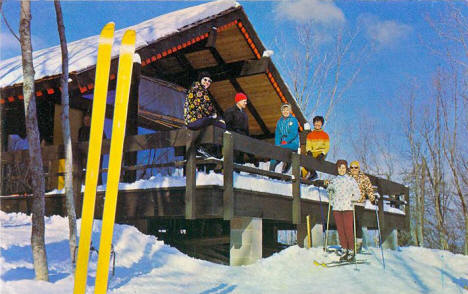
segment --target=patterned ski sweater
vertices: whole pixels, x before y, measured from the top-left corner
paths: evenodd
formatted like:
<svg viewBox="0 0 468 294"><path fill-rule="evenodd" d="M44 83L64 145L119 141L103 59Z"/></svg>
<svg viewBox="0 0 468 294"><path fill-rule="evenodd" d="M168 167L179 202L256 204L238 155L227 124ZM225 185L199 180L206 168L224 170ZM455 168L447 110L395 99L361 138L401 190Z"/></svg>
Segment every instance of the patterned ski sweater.
<svg viewBox="0 0 468 294"><path fill-rule="evenodd" d="M195 82L189 90L186 97L184 105L184 113L185 123L188 124L198 120L205 117L210 117L216 113L213 103L211 100L208 90L203 87L199 82Z"/></svg>
<svg viewBox="0 0 468 294"><path fill-rule="evenodd" d="M328 193L330 201L334 211L348 211L353 209L352 201L356 201L360 199L360 193L358 185L356 181L349 175L346 174L341 176L339 175L333 179L332 179L327 188Z"/></svg>
<svg viewBox="0 0 468 294"><path fill-rule="evenodd" d="M316 157L322 153L325 155L328 153L330 147L328 134L325 131L321 130L317 130L313 129L307 136L306 143L306 152L311 150L313 157Z"/></svg>
<svg viewBox="0 0 468 294"><path fill-rule="evenodd" d="M359 172L359 174L355 176L350 173L348 174L355 179L358 184L360 190L361 196L359 200L359 202L363 202L368 198L372 203L375 199L374 193L374 189L368 176L361 172Z"/></svg>

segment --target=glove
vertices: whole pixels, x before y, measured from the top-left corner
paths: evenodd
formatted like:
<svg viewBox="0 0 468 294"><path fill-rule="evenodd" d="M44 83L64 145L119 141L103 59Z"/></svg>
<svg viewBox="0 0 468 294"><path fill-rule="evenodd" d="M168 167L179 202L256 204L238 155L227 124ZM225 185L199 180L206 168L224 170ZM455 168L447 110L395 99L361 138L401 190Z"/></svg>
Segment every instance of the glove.
<svg viewBox="0 0 468 294"><path fill-rule="evenodd" d="M216 119L217 118L217 114L215 113L211 115L211 118Z"/></svg>
<svg viewBox="0 0 468 294"><path fill-rule="evenodd" d="M326 188L327 186L326 184L325 186L325 181L323 180L314 180L316 181L312 181L312 184L317 187L321 187Z"/></svg>

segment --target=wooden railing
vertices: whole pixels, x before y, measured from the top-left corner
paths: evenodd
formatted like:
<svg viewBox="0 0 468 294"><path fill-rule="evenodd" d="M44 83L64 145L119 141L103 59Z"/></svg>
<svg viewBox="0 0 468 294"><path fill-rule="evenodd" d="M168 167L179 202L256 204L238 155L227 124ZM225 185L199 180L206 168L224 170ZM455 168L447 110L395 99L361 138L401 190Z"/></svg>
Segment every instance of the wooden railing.
<svg viewBox="0 0 468 294"><path fill-rule="evenodd" d="M143 164L123 167L123 171L128 170L138 170L173 166L185 168L186 180L185 207L185 218L195 220L196 180L197 165L215 163L222 166L224 181L223 193L224 219L229 221L234 215L234 193L233 172L244 172L282 180L292 184L292 223L297 224L303 222L301 215L301 208L303 201L300 188L300 183L311 184L308 180L301 179L300 172L301 167L312 169L328 174L336 175L336 168L334 163L318 160L312 157L298 154L290 150L278 147L268 143L235 133L225 132L221 128L209 127L203 130L197 131L181 129L144 135L129 136L125 138L124 152L131 152L172 147L170 148L185 149L185 160L162 163ZM371 181L377 188L377 192L398 207L403 207L409 227L409 197L408 188L403 185L384 179L369 175ZM270 160L271 159L291 163L293 174L289 175L269 171L258 168L241 165L234 162L234 151L239 151L252 154L258 159ZM73 145L74 155L74 186L76 192L80 192L83 179L83 171L82 160L87 154L88 144L84 142ZM203 144L222 145L223 160L211 159L200 159L196 157L196 146ZM19 164L27 167L28 150L23 151L5 152L1 155L3 171L9 166ZM46 167L55 161L64 157L63 146L55 146L42 147L42 157ZM110 140L104 140L101 154L109 154ZM384 219L383 201L379 201L379 219L382 223ZM8 194L27 194L32 191L8 191ZM2 187L12 177L4 174L2 178ZM47 173L46 178L56 178L61 173Z"/></svg>

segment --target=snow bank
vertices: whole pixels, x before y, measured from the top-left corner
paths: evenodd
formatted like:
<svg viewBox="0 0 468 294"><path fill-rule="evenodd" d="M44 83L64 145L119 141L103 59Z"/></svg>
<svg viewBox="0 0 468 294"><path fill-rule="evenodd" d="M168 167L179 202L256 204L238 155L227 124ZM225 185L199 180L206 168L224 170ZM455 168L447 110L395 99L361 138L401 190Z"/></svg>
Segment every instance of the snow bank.
<svg viewBox="0 0 468 294"><path fill-rule="evenodd" d="M142 234L132 226L116 224L113 241L117 257L116 262L116 275L109 282L109 293L282 293L406 293L468 293L463 287L468 287L468 257L444 251L412 247L403 248L398 251L385 250L386 271L382 269L379 249L371 248L372 255L357 256L361 259L366 257L370 264L357 266L358 272L353 265L327 269L313 265L313 260L328 261L337 257L324 257L321 248L305 249L294 246L250 266L230 267L191 258L151 236ZM68 230L67 219L55 216L46 218L46 239L50 278L50 282L35 281L29 243L31 224L30 217L23 214L6 214L0 211L0 293L5 294L21 293L54 294L72 293L73 279L67 240ZM92 252L90 260L88 283L88 293L92 293L94 284L97 256ZM98 247L101 222L95 221L92 238L94 247Z"/></svg>

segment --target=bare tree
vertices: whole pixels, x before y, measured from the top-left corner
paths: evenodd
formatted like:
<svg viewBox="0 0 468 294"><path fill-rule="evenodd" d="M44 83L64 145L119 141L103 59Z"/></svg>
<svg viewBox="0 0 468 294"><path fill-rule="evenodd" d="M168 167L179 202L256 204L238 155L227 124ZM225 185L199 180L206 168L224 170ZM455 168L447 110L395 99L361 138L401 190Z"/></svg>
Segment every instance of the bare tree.
<svg viewBox="0 0 468 294"><path fill-rule="evenodd" d="M298 46L282 56L282 63L291 82L293 94L308 120L313 114L319 110L323 111L326 120L330 117L336 107L343 99L346 92L356 79L371 49L371 45L367 42L363 45L356 41L361 32L358 26L352 33L339 27L329 41L330 35L325 35L311 23L296 26ZM281 39L276 42L282 43Z"/></svg>
<svg viewBox="0 0 468 294"><path fill-rule="evenodd" d="M1 164L2 160L2 155L4 142L3 141L4 132L3 127L3 105L4 104L0 103L0 195L3 194L3 165ZM2 11L2 6L3 0L0 0L0 14ZM2 100L2 96L0 92L0 100Z"/></svg>
<svg viewBox="0 0 468 294"><path fill-rule="evenodd" d="M65 184L66 206L69 223L69 244L72 263L75 263L75 253L77 245L76 211L75 209L73 189L73 160L71 136L70 128L69 111L68 76L69 78L68 65L68 55L67 44L60 1L58 0L54 0L56 15L62 55L62 73L60 82L62 91L61 90L62 113L61 117L65 154Z"/></svg>
<svg viewBox="0 0 468 294"><path fill-rule="evenodd" d="M409 143L411 163L410 170L406 175L407 181L410 182L414 196L414 203L411 215L413 216L412 235L415 242L418 246L424 246L424 229L425 201L426 169L425 162L421 157L421 142L417 139L415 120L415 89L412 89L408 100L408 107L406 116L408 120L406 124L405 134Z"/></svg>
<svg viewBox="0 0 468 294"><path fill-rule="evenodd" d="M468 104L468 77L466 73L468 69L468 18L456 3L449 3L447 11L442 11L437 19L426 17L427 21L439 37L438 47L428 46L432 53L441 58L444 63L444 80L443 87L445 91L444 99L441 100L441 114L442 126L444 131L443 150L443 155L447 163L449 172L451 176L449 180L450 185L453 189L453 194L458 199L456 205L460 207L460 213L463 217L464 229L464 254L468 256L468 202L467 198L468 192L467 173L468 157L464 143L468 140L468 116L467 112Z"/></svg>
<svg viewBox="0 0 468 294"><path fill-rule="evenodd" d="M468 256L468 201L466 196L468 193L468 185L466 185L466 168L463 163L468 162L467 154L461 149L464 147L463 143L468 139L466 136L459 142L460 131L459 122L467 124L466 118L464 121L462 113L466 113L466 108L460 107L460 99L462 95L460 95L460 89L458 84L459 80L456 68L452 68L448 82L450 83L452 92L443 99L441 104L442 120L444 132L443 149L443 153L448 164L451 175L451 179L450 183L453 188L453 193L457 196L464 222L464 228L465 233L464 240L464 254Z"/></svg>
<svg viewBox="0 0 468 294"><path fill-rule="evenodd" d="M41 152L40 145L40 139L38 127L35 96L34 79L34 73L30 25L31 19L30 0L21 1L20 24L20 34L23 70L23 91L25 111L26 132L29 145L29 162L32 173L33 198L32 213L32 224L31 243L34 265L36 279L48 281L48 269L44 238L45 228L44 214L45 212L45 199L44 201L45 185Z"/></svg>

